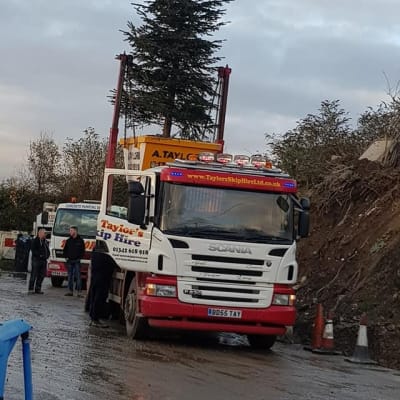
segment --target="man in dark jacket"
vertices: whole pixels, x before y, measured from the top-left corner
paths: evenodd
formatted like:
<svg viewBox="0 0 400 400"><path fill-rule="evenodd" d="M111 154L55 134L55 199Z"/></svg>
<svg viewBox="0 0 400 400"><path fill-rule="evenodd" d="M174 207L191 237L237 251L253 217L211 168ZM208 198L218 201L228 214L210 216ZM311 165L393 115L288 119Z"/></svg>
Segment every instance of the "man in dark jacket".
<svg viewBox="0 0 400 400"><path fill-rule="evenodd" d="M82 297L81 292L81 275L80 271L81 265L81 259L83 258L85 251L85 245L83 240L78 234L77 227L71 225L70 230L70 237L66 241L63 251L63 255L66 259L68 270L68 292L64 295L69 296L73 296L74 279L76 282L77 297Z"/></svg>
<svg viewBox="0 0 400 400"><path fill-rule="evenodd" d="M96 246L91 255L91 264L90 268L91 272L89 295L89 313L91 320L90 326L107 327L109 326L105 324L99 319L105 317L106 311L106 302L112 278L113 271L117 266L114 260L107 254L103 252Z"/></svg>
<svg viewBox="0 0 400 400"><path fill-rule="evenodd" d="M31 246L32 258L32 267L31 276L29 282L29 293L43 294L41 287L43 281L46 273L47 260L50 254L49 248L45 236L45 229L40 228L38 231L37 236L32 242Z"/></svg>

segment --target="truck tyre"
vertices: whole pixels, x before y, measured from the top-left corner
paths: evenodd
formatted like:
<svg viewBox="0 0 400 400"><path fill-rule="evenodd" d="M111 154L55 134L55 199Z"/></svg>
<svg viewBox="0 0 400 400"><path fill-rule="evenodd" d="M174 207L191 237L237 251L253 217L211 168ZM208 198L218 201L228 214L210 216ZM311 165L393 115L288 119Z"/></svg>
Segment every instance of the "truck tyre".
<svg viewBox="0 0 400 400"><path fill-rule="evenodd" d="M137 287L136 278L133 278L129 289L125 299L124 308L124 313L127 336L133 339L140 340L147 338L149 328L148 324L147 319L141 316L138 309L137 291Z"/></svg>
<svg viewBox="0 0 400 400"><path fill-rule="evenodd" d="M276 335L247 335L249 343L253 348L262 349L270 349L274 344L276 340Z"/></svg>
<svg viewBox="0 0 400 400"><path fill-rule="evenodd" d="M64 281L64 279L63 277L53 276L51 278L51 283L53 287L61 287Z"/></svg>

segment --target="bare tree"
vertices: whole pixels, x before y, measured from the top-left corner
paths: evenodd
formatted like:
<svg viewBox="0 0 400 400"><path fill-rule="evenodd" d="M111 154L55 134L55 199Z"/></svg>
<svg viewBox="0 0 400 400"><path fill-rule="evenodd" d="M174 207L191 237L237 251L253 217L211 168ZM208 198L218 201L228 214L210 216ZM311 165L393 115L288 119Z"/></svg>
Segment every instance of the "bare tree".
<svg viewBox="0 0 400 400"><path fill-rule="evenodd" d="M40 212L43 200L40 194L34 192L31 185L27 182L13 178L9 178L0 184L0 230L22 230L31 232L34 216Z"/></svg>
<svg viewBox="0 0 400 400"><path fill-rule="evenodd" d="M59 170L61 155L58 147L51 135L46 132L41 132L38 139L30 142L30 145L28 159L28 166L32 175L36 192L40 194L48 190L58 182Z"/></svg>
<svg viewBox="0 0 400 400"><path fill-rule="evenodd" d="M81 200L86 199L100 199L101 195L102 183L105 162L106 144L106 140L100 139L94 128L89 127L83 131L84 136L76 141L68 137L63 149L63 179L64 183L63 188L65 197L69 197L74 196Z"/></svg>

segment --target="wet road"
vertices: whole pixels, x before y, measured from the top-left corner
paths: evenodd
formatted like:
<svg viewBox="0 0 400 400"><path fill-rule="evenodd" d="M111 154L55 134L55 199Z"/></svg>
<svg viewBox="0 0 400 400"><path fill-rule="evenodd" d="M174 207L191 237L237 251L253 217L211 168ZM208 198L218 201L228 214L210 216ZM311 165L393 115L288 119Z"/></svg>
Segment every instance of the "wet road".
<svg viewBox="0 0 400 400"><path fill-rule="evenodd" d="M298 345L275 344L273 351L256 351L249 348L244 338L230 335L189 338L163 334L159 338L144 342L136 342L125 338L123 328L114 321L109 329L89 327L87 314L83 310L83 299L64 297L65 289L54 289L45 281L45 295L27 295L25 281L10 277L4 272L0 277L0 321L18 318L23 318L35 327L31 333L32 363L35 400L111 400L159 400L180 399L184 400L241 399L257 400L352 399L396 400L400 398L400 371L363 367L345 362L341 356L319 356L305 351ZM5 400L23 399L21 347L18 343L9 360Z"/></svg>

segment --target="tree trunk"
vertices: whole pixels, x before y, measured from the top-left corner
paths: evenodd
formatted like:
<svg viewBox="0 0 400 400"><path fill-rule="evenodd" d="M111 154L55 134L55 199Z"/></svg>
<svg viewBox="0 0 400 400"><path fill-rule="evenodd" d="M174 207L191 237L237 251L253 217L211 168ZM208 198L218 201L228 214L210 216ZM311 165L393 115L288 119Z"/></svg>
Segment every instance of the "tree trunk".
<svg viewBox="0 0 400 400"><path fill-rule="evenodd" d="M172 118L170 117L165 117L163 128L163 137L169 137L171 136L172 122Z"/></svg>

